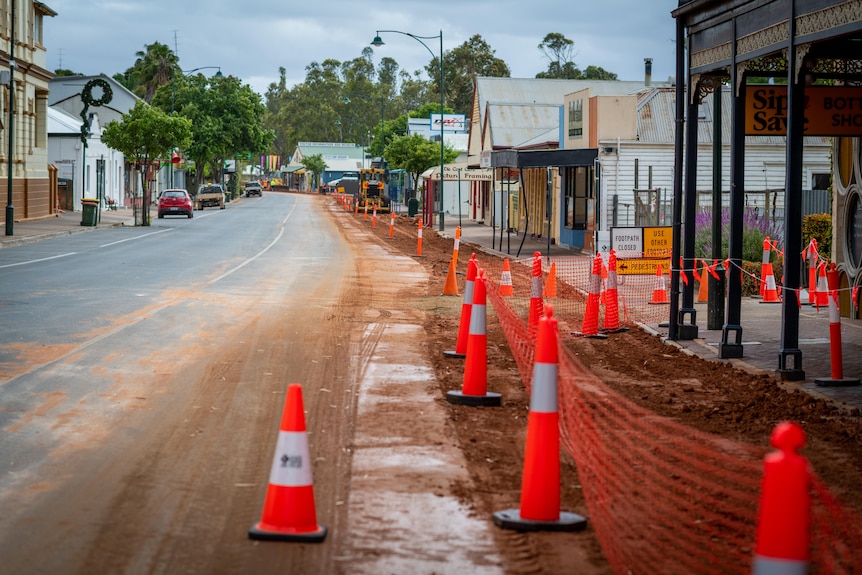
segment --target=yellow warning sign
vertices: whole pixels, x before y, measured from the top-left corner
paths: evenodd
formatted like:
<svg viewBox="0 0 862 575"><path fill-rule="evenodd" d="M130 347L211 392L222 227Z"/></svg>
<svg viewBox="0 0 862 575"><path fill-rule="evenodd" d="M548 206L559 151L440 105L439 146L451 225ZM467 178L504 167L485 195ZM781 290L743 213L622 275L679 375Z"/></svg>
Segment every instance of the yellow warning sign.
<svg viewBox="0 0 862 575"><path fill-rule="evenodd" d="M617 271L618 275L655 275L659 264L662 266L662 274L667 275L670 269L670 258L665 259L634 259L618 260L617 265Z"/></svg>
<svg viewBox="0 0 862 575"><path fill-rule="evenodd" d="M662 258L670 256L672 249L672 229L669 225L665 227L643 227L643 249L644 257L649 258Z"/></svg>

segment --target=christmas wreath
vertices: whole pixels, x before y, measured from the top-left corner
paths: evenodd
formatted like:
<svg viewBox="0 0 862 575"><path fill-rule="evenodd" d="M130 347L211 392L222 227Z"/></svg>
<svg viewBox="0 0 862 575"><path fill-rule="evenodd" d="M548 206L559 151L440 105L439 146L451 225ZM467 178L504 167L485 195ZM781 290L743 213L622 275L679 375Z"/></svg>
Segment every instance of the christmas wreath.
<svg viewBox="0 0 862 575"><path fill-rule="evenodd" d="M102 106L108 104L112 99L112 90L109 84L105 79L97 78L87 82L82 91L81 96L82 100L87 107L92 106ZM93 89L98 87L102 89L102 94L100 98L94 98L92 93Z"/></svg>

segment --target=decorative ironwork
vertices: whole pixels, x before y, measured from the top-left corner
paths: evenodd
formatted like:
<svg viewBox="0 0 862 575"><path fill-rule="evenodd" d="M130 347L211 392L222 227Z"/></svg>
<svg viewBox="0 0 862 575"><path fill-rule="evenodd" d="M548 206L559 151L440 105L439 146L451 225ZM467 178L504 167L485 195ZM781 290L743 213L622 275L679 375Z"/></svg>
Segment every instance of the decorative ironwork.
<svg viewBox="0 0 862 575"><path fill-rule="evenodd" d="M842 26L848 24L852 24L862 20L862 0L851 0L838 5L829 7L803 16L797 17L796 22L796 33L798 37L821 32Z"/></svg>

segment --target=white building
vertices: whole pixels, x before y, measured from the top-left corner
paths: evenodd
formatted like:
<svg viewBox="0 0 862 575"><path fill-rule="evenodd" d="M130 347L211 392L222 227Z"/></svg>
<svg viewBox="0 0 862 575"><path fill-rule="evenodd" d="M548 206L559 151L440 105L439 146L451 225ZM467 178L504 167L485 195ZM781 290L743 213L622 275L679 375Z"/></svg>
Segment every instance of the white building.
<svg viewBox="0 0 862 575"><path fill-rule="evenodd" d="M105 201L105 206L112 202L118 205L123 205L124 155L101 142L102 126L98 113L93 113L91 117L90 135L87 141L86 152L81 139L81 131L82 119L57 109L48 108L48 161L58 168L58 201L60 208L69 211L81 211L81 198L93 198L101 196Z"/></svg>

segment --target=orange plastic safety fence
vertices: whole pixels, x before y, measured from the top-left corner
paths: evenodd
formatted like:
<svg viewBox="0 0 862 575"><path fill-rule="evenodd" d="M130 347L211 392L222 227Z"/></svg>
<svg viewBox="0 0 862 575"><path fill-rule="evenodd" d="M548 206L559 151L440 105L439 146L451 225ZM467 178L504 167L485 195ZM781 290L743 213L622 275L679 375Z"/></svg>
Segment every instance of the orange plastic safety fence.
<svg viewBox="0 0 862 575"><path fill-rule="evenodd" d="M543 258L543 281L547 282L551 264L555 267L556 297L548 300L554 303L555 315L560 321L573 329L579 328L585 315L591 270L593 262L592 258L580 256L563 256L550 259ZM618 272L617 287L620 324L630 326L640 323L655 324L669 320L669 305L654 305L650 303L655 287L655 275L623 275ZM513 296L507 296L509 305L520 315L526 318L529 311L530 292L529 271L532 265L532 257L518 259L511 262ZM489 290L499 290L502 272L502 262L494 261L483 262L489 279ZM600 330L605 322L604 316L607 304L603 296L607 286L606 274L602 276L602 302L599 313ZM518 273L518 268L527 270L527 276Z"/></svg>
<svg viewBox="0 0 862 575"><path fill-rule="evenodd" d="M559 374L561 444L574 459L585 496L589 520L614 571L621 574L656 573L703 574L750 573L755 539L756 516L765 447L756 447L703 433L636 405L599 380L561 344ZM841 506L813 474L812 570L821 573L862 573L862 521L850 510ZM513 280L515 296L501 296L496 288L500 270L488 269L490 262L480 261L492 283L487 295L505 334L528 391L531 385L535 342L527 327L529 285ZM555 259L559 294L553 301L555 317L567 309L572 322L585 306L585 294L589 281L590 258L573 258L572 262ZM653 290L654 283L646 283L628 293L627 302ZM627 306L627 319L631 322L633 305ZM560 291L561 281L573 289ZM528 266L532 260L519 260Z"/></svg>

